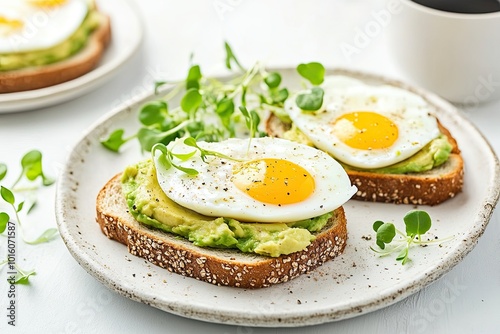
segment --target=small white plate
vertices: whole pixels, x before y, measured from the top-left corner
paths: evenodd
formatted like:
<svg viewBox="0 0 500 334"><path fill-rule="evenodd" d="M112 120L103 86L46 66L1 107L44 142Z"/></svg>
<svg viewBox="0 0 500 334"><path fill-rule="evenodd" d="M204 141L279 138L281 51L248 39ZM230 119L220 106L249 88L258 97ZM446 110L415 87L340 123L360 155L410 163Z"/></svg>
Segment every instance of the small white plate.
<svg viewBox="0 0 500 334"><path fill-rule="evenodd" d="M434 207L419 207L429 212L434 222L429 234L440 238L455 237L441 246L413 247L410 254L412 261L404 266L395 260L396 255L380 258L369 247L375 245L375 235L372 229L373 221L380 220L394 222L399 229L404 230L403 215L415 206L350 201L345 204L349 235L348 244L343 255L308 274L286 283L259 290L248 290L216 286L172 273L129 254L125 245L106 239L95 220L95 199L98 192L108 179L124 169L125 165L137 162L141 157L138 145L131 144L120 154L109 152L102 147L99 140L117 128L124 128L129 135L138 129L137 110L144 101L156 98L152 95L113 111L97 122L77 144L71 153L57 185L56 212L60 234L74 257L88 272L108 287L129 298L178 315L212 322L256 326L293 326L317 324L357 316L395 303L425 287L449 271L471 251L484 231L499 196L500 170L498 159L481 133L450 104L430 93L378 76L338 69L336 73L344 73L370 82L389 83L407 88L421 95L438 108L437 116L456 138L463 155L466 168L463 191L454 198ZM295 70L281 70L285 86L289 87L298 82Z"/></svg>
<svg viewBox="0 0 500 334"><path fill-rule="evenodd" d="M118 0L97 1L99 10L110 16L112 34L110 43L97 67L84 75L67 82L44 88L22 92L0 94L0 113L7 113L39 109L45 107L61 103L80 96L89 92L97 88L108 80L111 79L134 53L138 48L142 39L142 26L136 9L132 8L128 1Z"/></svg>

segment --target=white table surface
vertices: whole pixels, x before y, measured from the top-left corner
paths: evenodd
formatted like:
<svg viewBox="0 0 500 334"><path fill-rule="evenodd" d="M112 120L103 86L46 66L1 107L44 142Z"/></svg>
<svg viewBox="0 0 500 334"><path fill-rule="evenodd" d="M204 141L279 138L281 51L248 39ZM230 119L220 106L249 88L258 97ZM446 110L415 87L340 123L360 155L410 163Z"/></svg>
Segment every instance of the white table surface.
<svg viewBox="0 0 500 334"><path fill-rule="evenodd" d="M223 40L229 41L242 63L248 65L259 59L271 66L294 66L300 62L319 61L328 66L340 66L364 70L412 82L392 62L385 34L391 23L358 49L359 53L347 57L340 46L345 43L356 46L356 35L375 19L373 13L386 8L385 0L282 1L206 0L177 1L135 0L133 4L144 22L144 39L139 51L121 72L99 89L67 103L43 109L10 114L0 114L0 161L8 164L11 175L18 174L21 155L33 148L41 150L48 173L56 177L72 147L90 125L116 105L143 91L153 80L182 78L186 72L190 53L194 51L195 59L206 73L216 73L223 68ZM128 299L110 291L79 266L69 253L61 239L37 246L25 246L18 240L19 265L26 269L36 268L37 273L30 286L17 286L17 315L15 328L7 325L7 289L5 267L0 273L0 333L252 333L424 333L495 333L500 329L500 214L497 208L477 246L465 259L441 279L406 299L386 308L350 319L306 328L249 328L207 323L176 316ZM464 114L480 129L496 152L500 152L500 101L465 110ZM27 222L29 234L34 235L49 227L55 227L54 204L55 186L42 192L43 198ZM0 256L6 251L5 239L0 241Z"/></svg>

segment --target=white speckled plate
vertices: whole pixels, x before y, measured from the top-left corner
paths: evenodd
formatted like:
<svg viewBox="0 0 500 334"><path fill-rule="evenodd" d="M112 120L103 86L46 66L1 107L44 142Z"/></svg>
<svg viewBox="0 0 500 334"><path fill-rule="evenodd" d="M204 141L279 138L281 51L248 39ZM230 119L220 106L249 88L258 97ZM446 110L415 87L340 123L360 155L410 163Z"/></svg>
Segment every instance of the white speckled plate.
<svg viewBox="0 0 500 334"><path fill-rule="evenodd" d="M128 1L118 0L108 0L106 1L96 1L99 9L110 17L111 21L112 38L110 43L97 67L88 73L72 80L56 85L44 88L22 92L8 93L0 94L0 113L9 113L39 109L67 101L76 98L97 88L115 75L128 61L138 48L142 39L142 26L136 10Z"/></svg>
<svg viewBox="0 0 500 334"><path fill-rule="evenodd" d="M372 82L388 82L408 88L422 95L438 108L438 117L456 138L463 154L466 168L463 193L437 207L421 207L429 212L434 222L430 233L440 238L455 237L441 246L416 247L411 250L412 263L403 266L392 256L380 258L369 249L374 243L374 234L371 227L374 220L394 221L399 228L404 230L402 218L413 206L348 201L345 206L348 222L349 240L344 254L319 268L290 282L259 290L247 290L217 286L176 275L129 254L125 246L107 239L101 232L95 220L95 198L99 190L109 178L140 158L139 147L131 143L121 155L105 151L98 141L116 127L123 127L131 134L137 127L137 106L154 97L147 97L129 106L112 111L93 126L72 151L62 173L57 188L56 212L60 233L73 256L88 272L108 287L129 298L178 315L213 322L259 326L292 326L317 324L352 317L390 305L416 292L445 274L472 250L485 228L499 196L500 174L499 162L488 143L473 125L451 105L432 94L377 76L345 70L337 71ZM293 70L282 70L285 84L292 88L297 81Z"/></svg>

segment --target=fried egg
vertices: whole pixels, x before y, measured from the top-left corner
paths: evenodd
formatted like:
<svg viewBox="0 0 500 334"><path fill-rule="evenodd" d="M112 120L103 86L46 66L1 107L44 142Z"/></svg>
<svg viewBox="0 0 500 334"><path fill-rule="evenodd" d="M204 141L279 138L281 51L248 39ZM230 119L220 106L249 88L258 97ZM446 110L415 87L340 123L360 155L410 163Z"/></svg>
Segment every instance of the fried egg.
<svg viewBox="0 0 500 334"><path fill-rule="evenodd" d="M440 134L436 118L432 115L433 109L423 98L406 90L388 85L369 85L359 80L344 76L331 76L326 78L322 86L324 93L323 107L317 112L302 111L296 104L294 98L287 100L285 107L292 121L310 140L316 147L327 152L340 161L352 166L367 169L384 167L394 164L412 156Z"/></svg>
<svg viewBox="0 0 500 334"><path fill-rule="evenodd" d="M196 175L189 175L173 167L167 169L160 161L160 152L155 152L154 159L159 185L168 197L178 204L204 215L231 218L249 222L291 222L315 217L334 210L349 200L356 191L356 187L352 186L346 173L339 163L325 153L312 147L281 139L267 137L248 139L238 139L234 138L221 142L199 142L198 145L204 149L221 153L233 159L207 156L205 163L198 152L186 161L174 161L185 168L193 168L200 172ZM179 139L170 143L168 147L174 153L190 153L194 148L186 145Z"/></svg>
<svg viewBox="0 0 500 334"><path fill-rule="evenodd" d="M34 51L51 48L67 40L80 26L84 20L88 12L89 8L88 2L84 0L0 0L0 54L5 54Z"/></svg>

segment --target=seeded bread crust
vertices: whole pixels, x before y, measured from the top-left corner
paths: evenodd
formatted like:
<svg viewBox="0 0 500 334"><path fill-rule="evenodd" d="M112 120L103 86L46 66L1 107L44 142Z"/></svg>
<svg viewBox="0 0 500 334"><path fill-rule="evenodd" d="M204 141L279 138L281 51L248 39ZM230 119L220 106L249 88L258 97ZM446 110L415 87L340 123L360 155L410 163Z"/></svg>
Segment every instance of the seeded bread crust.
<svg viewBox="0 0 500 334"><path fill-rule="evenodd" d="M346 246L347 236L347 230L345 214L342 207L335 210L333 216L323 230L316 234L316 238L305 250L274 258L252 254L243 253L237 250L230 250L198 247L186 240L167 233L149 228L137 222L130 213L122 193L119 174L109 180L99 193L96 201L97 221L103 233L109 238L125 244L131 254L141 257L152 263L175 273L217 285L245 288L260 288L288 281L308 272L341 254Z"/></svg>
<svg viewBox="0 0 500 334"><path fill-rule="evenodd" d="M0 72L0 93L8 93L32 90L51 86L71 80L81 76L89 72L96 67L102 56L111 38L111 26L109 17L105 15L101 14L102 20L100 25L90 36L86 46L76 54L69 58L56 63L23 69L4 72Z"/></svg>
<svg viewBox="0 0 500 334"><path fill-rule="evenodd" d="M352 183L357 186L358 191L352 198L357 200L401 204L426 205L437 205L453 197L462 191L463 183L464 165L462 157L456 141L451 134L442 124L438 122L441 132L447 136L453 147L448 161L441 165L426 172L419 173L397 174L383 174L345 169ZM288 130L290 126L280 121L278 117L272 115L267 119L266 130L269 135L277 137L281 137L284 132Z"/></svg>

